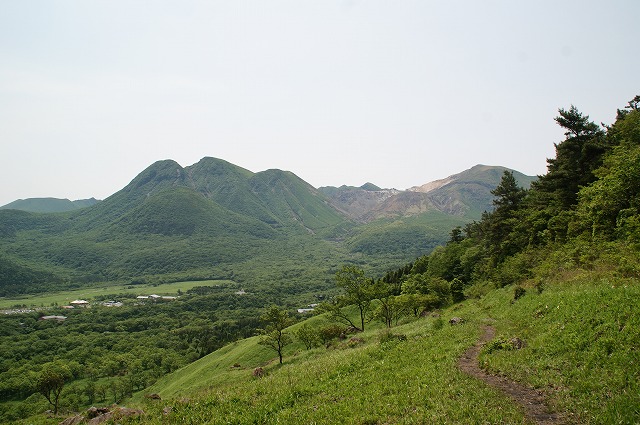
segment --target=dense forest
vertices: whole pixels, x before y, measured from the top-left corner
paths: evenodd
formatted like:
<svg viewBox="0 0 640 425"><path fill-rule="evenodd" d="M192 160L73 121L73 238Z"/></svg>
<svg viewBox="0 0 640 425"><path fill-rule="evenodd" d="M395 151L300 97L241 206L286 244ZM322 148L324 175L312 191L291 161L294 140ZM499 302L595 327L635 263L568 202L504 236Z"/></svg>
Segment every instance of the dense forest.
<svg viewBox="0 0 640 425"><path fill-rule="evenodd" d="M206 355L231 341L252 336L260 325L259 317L265 299L249 293L238 295L226 288L213 286L200 286L189 290L175 300L153 299L141 300L132 295L115 294L95 300L92 306L70 310L57 306L53 306L26 313L0 316L0 401L0 421L10 421L51 408L43 395L47 388L47 376L59 378L64 389L57 404L73 410L96 403L108 404L117 403L152 384L156 379ZM114 307L103 301L118 299L122 305Z"/></svg>

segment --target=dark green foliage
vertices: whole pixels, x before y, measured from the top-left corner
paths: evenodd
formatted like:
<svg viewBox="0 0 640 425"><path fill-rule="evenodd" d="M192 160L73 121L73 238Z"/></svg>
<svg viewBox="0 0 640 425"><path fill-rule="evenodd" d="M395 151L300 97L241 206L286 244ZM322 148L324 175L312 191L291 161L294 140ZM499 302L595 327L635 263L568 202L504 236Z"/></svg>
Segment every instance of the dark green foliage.
<svg viewBox="0 0 640 425"><path fill-rule="evenodd" d="M31 394L38 392L38 373L45 368L64 372L64 388L59 394L59 407L69 408L74 403L84 406L96 402L117 402L134 392L142 390L162 376L235 340L252 336L260 325L259 316L264 300L248 294L239 297L229 290L217 288L217 292L204 295L187 295L170 302L142 302L112 295L106 298L124 301L123 307L93 306L87 309L63 310L55 306L37 313L0 315L0 400L22 406ZM13 420L22 416L15 416L5 404L0 403L0 422ZM39 315L67 315L65 322L38 320ZM48 386L52 410L55 409L55 387ZM46 410L46 404L34 412Z"/></svg>
<svg viewBox="0 0 640 425"><path fill-rule="evenodd" d="M345 329L343 327L336 324L328 324L319 328L318 333L321 341L323 345L326 345L332 341L338 338L345 333Z"/></svg>
<svg viewBox="0 0 640 425"><path fill-rule="evenodd" d="M382 280L392 287L400 282L403 294L428 294L437 298L436 307L463 300L465 291L475 284L474 294L486 293L486 288L522 284L536 275L551 253L562 258L567 267L582 267L591 269L601 264L615 264L623 276L638 276L638 268L633 265L638 256L636 249L640 240L640 119L637 101L632 101L626 109L618 114L618 120L604 131L573 107L568 110L561 109L556 121L566 130L566 140L556 146L557 158L549 160L549 171L527 190L522 188L513 174L506 169L498 186L490 192L495 196L492 211L484 213L479 221L466 225L465 229L455 228L451 231L448 243L402 268L387 274ZM602 248L602 241L619 241L616 260ZM542 292L543 283L538 280L530 284Z"/></svg>
<svg viewBox="0 0 640 425"><path fill-rule="evenodd" d="M454 278L450 285L450 288L452 300L455 303L463 301L465 299L464 290L464 282L458 278Z"/></svg>
<svg viewBox="0 0 640 425"><path fill-rule="evenodd" d="M36 214L13 210L0 210L0 257L22 264L35 272L46 269L50 274L49 289L64 288L66 282L81 284L103 281L149 279L154 275L176 274L176 281L186 277L207 278L231 266L255 277L257 269L267 279L270 266L278 261L281 273L287 268L285 259L291 259L298 269L301 259L310 264L309 270L327 262L326 257L339 259L347 257L346 251L333 249L333 243L318 237L314 233L329 231L348 221L310 186L292 174L275 170L255 174L220 160L205 158L197 164L184 169L173 161L160 161L147 168L123 189L101 202L82 210L61 214ZM24 286L25 278L13 279L9 276L0 285L12 286L11 293L35 292L41 290L39 285ZM301 276L287 281L301 283L309 281Z"/></svg>
<svg viewBox="0 0 640 425"><path fill-rule="evenodd" d="M361 331L365 329L364 325L371 318L372 308L372 302L374 299L387 297L391 294L389 285L384 283L376 284L374 280L366 277L364 270L354 266L347 265L337 272L335 277L336 285L342 292L333 306L327 306L332 317L347 323L352 326ZM351 321L349 314L343 311L343 307L351 305L355 306L359 313L359 327Z"/></svg>
<svg viewBox="0 0 640 425"><path fill-rule="evenodd" d="M39 393L45 397L53 409L54 416L58 413L60 397L66 382L68 380L72 377L72 373L67 366L60 362L51 362L44 365L37 377L36 387Z"/></svg>
<svg viewBox="0 0 640 425"><path fill-rule="evenodd" d="M540 178L533 186L539 191L548 195L547 199L563 210L569 208L577 203L577 195L580 188L592 183L595 179L594 172L602 163L603 156L607 149L607 145L604 133L599 126L589 120L589 116L582 115L573 104L569 110L559 109L559 116L554 119L565 131L566 139L561 143L556 145L556 157L548 160L548 173Z"/></svg>
<svg viewBox="0 0 640 425"><path fill-rule="evenodd" d="M46 292L53 286L61 286L63 279L55 274L45 270L39 270L29 266L20 264L9 260L5 258L0 258L0 297L9 297L28 292L34 293L39 292Z"/></svg>

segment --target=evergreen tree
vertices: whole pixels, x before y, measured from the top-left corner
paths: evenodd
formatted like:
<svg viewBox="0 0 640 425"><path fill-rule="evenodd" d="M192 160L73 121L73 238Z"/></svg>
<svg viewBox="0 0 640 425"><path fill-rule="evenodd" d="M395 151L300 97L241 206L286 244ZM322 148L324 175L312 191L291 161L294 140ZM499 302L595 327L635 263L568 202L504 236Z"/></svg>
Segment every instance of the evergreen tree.
<svg viewBox="0 0 640 425"><path fill-rule="evenodd" d="M510 255L516 252L518 247L511 235L517 224L516 214L520 207L527 193L524 189L519 186L512 172L505 170L500 183L491 193L497 198L492 202L495 208L492 213L484 217L486 221L486 227L485 242L489 251L494 258L496 262L500 262L505 256Z"/></svg>
<svg viewBox="0 0 640 425"><path fill-rule="evenodd" d="M581 114L573 104L569 110L559 109L559 115L554 119L565 131L566 139L559 144L555 144L556 152L556 157L552 159L547 159L548 171L546 175L540 176L538 181L532 184L532 188L547 195L539 200L545 205L551 204L556 207L566 210L574 206L577 202L577 195L580 188L589 184L596 179L594 172L602 163L602 158L606 150L604 133L598 125L590 121L588 115Z"/></svg>

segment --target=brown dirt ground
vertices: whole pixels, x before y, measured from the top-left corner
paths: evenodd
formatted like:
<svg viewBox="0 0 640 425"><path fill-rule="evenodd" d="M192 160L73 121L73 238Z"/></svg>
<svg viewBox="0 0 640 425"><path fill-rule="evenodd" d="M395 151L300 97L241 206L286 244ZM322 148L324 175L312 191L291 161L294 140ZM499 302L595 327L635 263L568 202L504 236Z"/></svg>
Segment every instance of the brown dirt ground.
<svg viewBox="0 0 640 425"><path fill-rule="evenodd" d="M494 327L486 325L483 329L483 334L478 342L467 350L465 352L458 362L458 367L465 373L483 381L489 385L500 390L507 395L524 409L527 417L536 424L545 425L554 425L562 423L562 418L556 413L551 412L546 404L543 393L503 377L489 374L479 367L478 358L480 351L485 343L494 339L496 331Z"/></svg>

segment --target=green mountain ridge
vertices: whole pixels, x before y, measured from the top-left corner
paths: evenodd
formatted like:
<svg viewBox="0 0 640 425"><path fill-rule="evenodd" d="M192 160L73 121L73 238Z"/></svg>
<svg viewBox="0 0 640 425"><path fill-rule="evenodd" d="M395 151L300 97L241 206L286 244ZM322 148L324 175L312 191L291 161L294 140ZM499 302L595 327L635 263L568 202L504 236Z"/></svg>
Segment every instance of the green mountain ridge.
<svg viewBox="0 0 640 425"><path fill-rule="evenodd" d="M36 198L20 199L0 207L0 209L13 209L31 212L42 213L51 213L71 211L76 210L94 205L100 201L94 198L70 201L69 199L49 198Z"/></svg>
<svg viewBox="0 0 640 425"><path fill-rule="evenodd" d="M447 239L449 230L470 221L474 216L451 214L440 207L415 208L414 196L424 201L424 193L381 189L371 183L359 188L340 187L335 193L351 193L354 198L341 202L326 194L328 189L316 189L291 172L273 169L255 173L220 159L206 157L186 168L171 160L158 161L146 168L121 190L90 207L54 214L40 214L8 209L0 210L0 234L7 236L0 241L0 258L38 270L50 270L52 286L85 284L91 282L178 278L187 276L205 279L233 274L243 281L252 281L269 269L267 274L282 285L281 278L287 279L288 285L323 288L337 263L354 261L369 264L380 272L407 258L422 255ZM348 211L354 204L371 212L383 205L385 212L363 221ZM0 281L0 294L20 293L20 283L13 281ZM476 196L486 204L492 199L488 190ZM304 263L305 273L294 272L295 279L287 278ZM492 167L475 172L478 179ZM25 292L35 287L24 282ZM22 272L14 276L28 276Z"/></svg>

